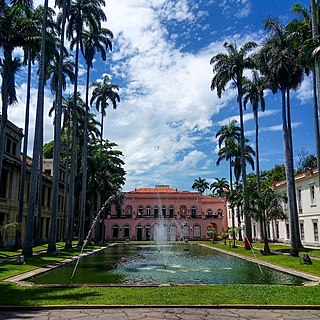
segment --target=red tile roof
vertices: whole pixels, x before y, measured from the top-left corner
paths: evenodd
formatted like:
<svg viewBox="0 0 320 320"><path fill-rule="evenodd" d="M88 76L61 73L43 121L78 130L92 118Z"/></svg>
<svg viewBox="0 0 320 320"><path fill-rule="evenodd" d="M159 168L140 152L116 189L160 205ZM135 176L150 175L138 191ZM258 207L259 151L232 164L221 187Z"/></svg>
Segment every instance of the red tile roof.
<svg viewBox="0 0 320 320"><path fill-rule="evenodd" d="M190 194L194 194L199 192L182 191L172 188L166 186L162 187L157 187L159 186L152 188L141 188L133 190L127 193L177 193Z"/></svg>

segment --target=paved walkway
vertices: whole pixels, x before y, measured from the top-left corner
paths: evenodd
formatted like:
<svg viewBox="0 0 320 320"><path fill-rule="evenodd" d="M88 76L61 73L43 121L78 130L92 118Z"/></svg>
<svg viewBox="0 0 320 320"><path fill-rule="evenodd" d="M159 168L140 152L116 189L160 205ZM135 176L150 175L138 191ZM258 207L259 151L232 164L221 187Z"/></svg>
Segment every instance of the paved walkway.
<svg viewBox="0 0 320 320"><path fill-rule="evenodd" d="M106 307L102 308L94 308L72 309L63 308L55 309L26 310L21 309L6 311L0 309L0 320L28 319L45 320L57 320L61 319L66 320L72 319L87 320L97 319L110 320L136 320L140 319L153 320L230 320L234 319L249 320L302 320L307 320L320 319L320 309L316 310L308 309L264 309L256 308L252 309L244 308L203 308L195 307L185 308L179 307L171 308L149 308L151 307L143 308L110 308Z"/></svg>

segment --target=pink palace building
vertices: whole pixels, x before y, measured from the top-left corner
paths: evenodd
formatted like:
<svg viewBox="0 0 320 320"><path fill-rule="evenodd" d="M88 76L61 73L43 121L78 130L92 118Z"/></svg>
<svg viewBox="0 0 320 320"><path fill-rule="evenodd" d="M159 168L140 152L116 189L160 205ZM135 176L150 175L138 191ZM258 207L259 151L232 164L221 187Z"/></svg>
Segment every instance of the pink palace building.
<svg viewBox="0 0 320 320"><path fill-rule="evenodd" d="M227 228L227 216L226 199L222 198L207 196L202 196L200 192L179 191L166 185L157 185L153 188L142 188L131 191L124 194L124 200L122 205L117 207L112 205L105 221L105 240L154 240L154 236L160 226L166 230L166 234L167 240L203 240L207 239L207 228L212 227L219 231Z"/></svg>

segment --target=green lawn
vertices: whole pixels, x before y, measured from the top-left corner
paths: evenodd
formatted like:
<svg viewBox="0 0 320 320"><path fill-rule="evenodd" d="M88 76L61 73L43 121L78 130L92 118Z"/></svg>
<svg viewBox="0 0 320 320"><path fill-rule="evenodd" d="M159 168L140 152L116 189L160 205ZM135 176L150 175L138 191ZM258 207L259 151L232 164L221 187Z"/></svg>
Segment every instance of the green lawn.
<svg viewBox="0 0 320 320"><path fill-rule="evenodd" d="M35 255L31 258L25 258L25 264L20 265L16 264L16 259L9 259L1 263L0 264L0 280L30 271L49 264L64 260L71 257L79 254L81 249L81 248L76 247L69 250L64 250L62 244L56 247L61 249L60 254L55 256L48 254L45 252L38 254L40 255ZM47 245L34 248L33 252L46 250ZM101 246L86 246L83 252L89 251L96 248L98 248Z"/></svg>
<svg viewBox="0 0 320 320"><path fill-rule="evenodd" d="M242 243L238 243L237 248L231 248L227 245L220 243L216 243L214 244L209 242L205 244L225 250L251 257L252 258L257 258L261 260L285 267L294 269L315 275L320 277L320 261L313 259L313 265L307 265L302 263L302 258L298 257L293 257L288 254L274 254L266 256L260 254L259 248L260 249L264 248L262 243L253 243L254 253L250 250L245 250ZM279 251L286 253L290 252L290 247L286 246L269 244L271 250L279 253ZM319 257L320 249L302 249L300 255L304 253L308 253L312 260L312 257Z"/></svg>
<svg viewBox="0 0 320 320"><path fill-rule="evenodd" d="M4 283L0 283L1 296L0 305L38 306L45 305L78 305L82 304L97 305L201 305L234 304L269 305L273 304L280 305L320 305L320 286L314 287L274 286L242 285L187 286L159 287L140 287L136 288L128 287L110 287L80 288L50 288L28 287L18 287L13 284Z"/></svg>
<svg viewBox="0 0 320 320"><path fill-rule="evenodd" d="M209 305L224 304L277 305L320 305L320 286L311 287L295 286L242 285L183 286L143 287L90 287L68 288L20 287L8 282L0 282L1 297L0 305L21 306L64 305L138 305ZM68 251L62 250L60 257L52 257L44 253L27 260L25 265L15 265L12 261L0 264L0 274L2 279L10 275L21 273L45 264L63 259L79 252L79 248ZM260 244L255 244L257 258L317 275L320 275L320 266L319 261L314 261L313 265L303 265L300 258L294 258L288 255L280 255L262 256L259 252ZM252 252L244 250L239 242L237 248L230 249L228 245L205 242L205 244L246 255L253 256ZM271 245L272 251L277 249ZM288 248L280 246L286 251ZM309 255L314 256L310 250Z"/></svg>

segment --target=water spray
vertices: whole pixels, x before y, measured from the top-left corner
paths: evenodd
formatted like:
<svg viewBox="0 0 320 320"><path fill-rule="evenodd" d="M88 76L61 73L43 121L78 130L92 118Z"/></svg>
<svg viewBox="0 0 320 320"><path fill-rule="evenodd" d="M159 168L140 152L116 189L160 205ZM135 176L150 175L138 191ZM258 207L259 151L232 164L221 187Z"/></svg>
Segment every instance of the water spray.
<svg viewBox="0 0 320 320"><path fill-rule="evenodd" d="M85 246L86 245L96 224L100 216L106 209L109 203L115 200L119 197L121 193L119 192L118 192L114 195L110 196L107 200L103 205L97 214L93 221L89 230L86 238L81 248L80 253L78 257L74 268L71 277L71 281L73 278L75 273Z"/></svg>

